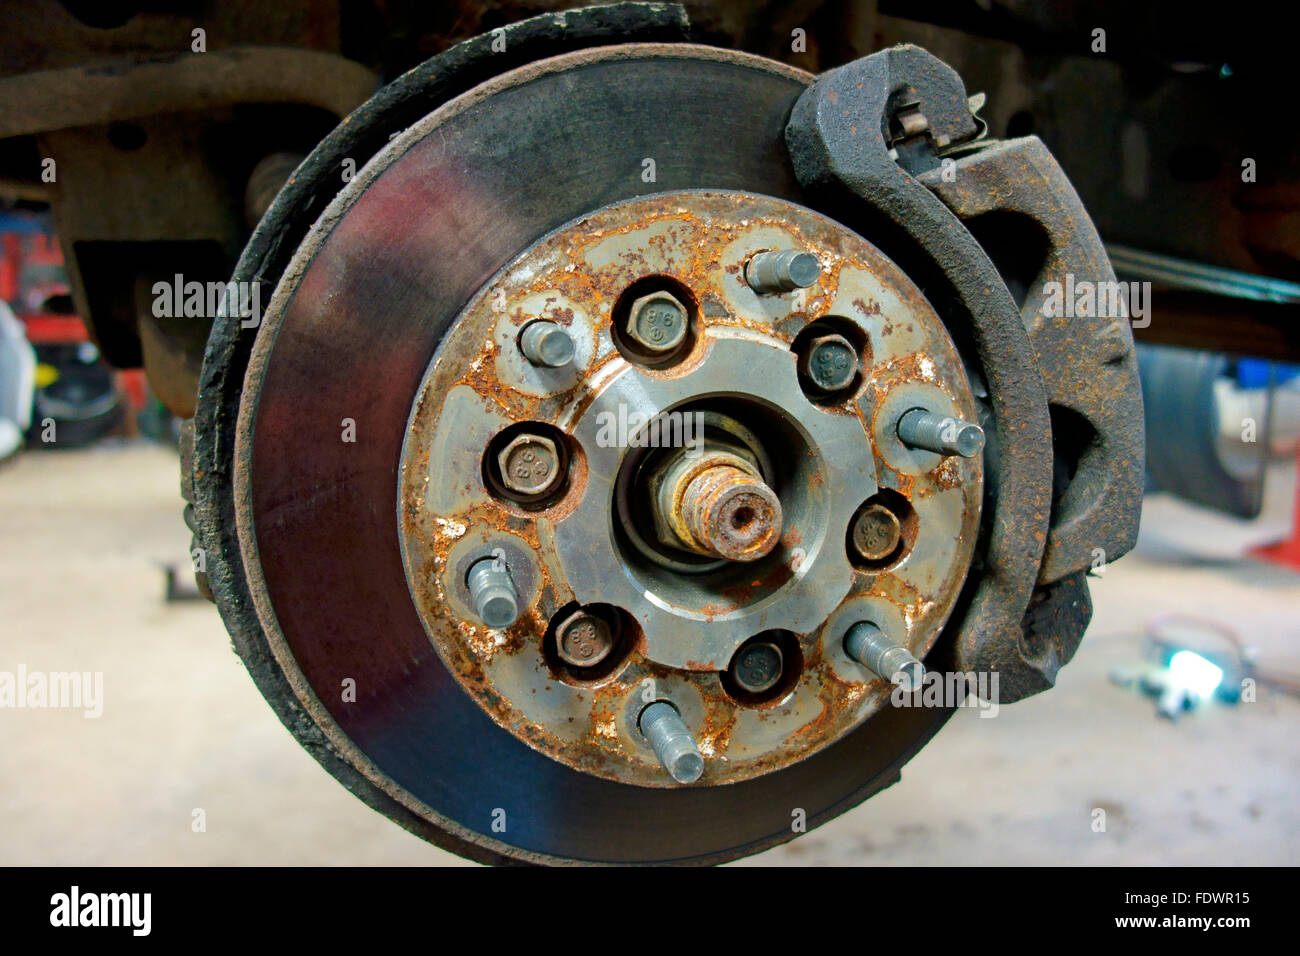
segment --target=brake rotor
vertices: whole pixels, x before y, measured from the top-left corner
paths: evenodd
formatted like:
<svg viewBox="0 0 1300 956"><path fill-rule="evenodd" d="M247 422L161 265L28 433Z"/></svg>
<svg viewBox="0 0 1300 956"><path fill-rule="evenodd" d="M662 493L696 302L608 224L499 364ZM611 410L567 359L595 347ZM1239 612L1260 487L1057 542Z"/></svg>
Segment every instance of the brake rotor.
<svg viewBox="0 0 1300 956"><path fill-rule="evenodd" d="M886 787L950 714L948 707L887 707L892 677L847 651L849 631L862 623L908 660L936 655L969 605L986 617L996 598L973 596L985 477L977 447L942 455L903 438L905 419L923 411L946 428L988 419L988 391L937 309L908 274L865 237L810 207L782 140L788 118L813 77L758 57L684 44L627 44L543 58L469 88L391 138L320 211L312 207L348 134L323 143L303 185L287 187L248 248L235 278L279 280L250 348L229 319L209 342L196 436L195 485L216 597L249 670L295 734L350 790L423 838L483 861L720 862L779 844ZM650 730L669 708L697 750L692 775L676 774ZM759 255L800 252L815 260L816 273L776 289L791 273L754 278ZM1020 549L1031 578L988 579L1028 602L1036 558ZM665 421L690 431L667 444L648 439ZM1025 605L996 610L1018 625ZM976 427L942 438L956 449ZM315 222L296 242L294 221Z"/></svg>

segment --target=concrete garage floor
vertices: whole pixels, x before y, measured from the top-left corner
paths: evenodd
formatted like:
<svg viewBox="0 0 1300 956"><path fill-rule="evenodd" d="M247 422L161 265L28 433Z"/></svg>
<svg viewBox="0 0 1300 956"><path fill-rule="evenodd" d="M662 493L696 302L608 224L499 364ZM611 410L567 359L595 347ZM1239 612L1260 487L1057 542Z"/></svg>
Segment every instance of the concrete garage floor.
<svg viewBox="0 0 1300 956"><path fill-rule="evenodd" d="M104 715L88 720L78 711L0 709L0 864L455 864L463 862L402 831L352 797L295 744L257 692L232 651L217 613L204 602L165 604L161 564L187 565L188 533L181 522L175 454L147 444L108 444L89 451L28 453L0 470L0 670L104 671ZM1092 585L1097 614L1082 648L1054 691L1001 710L993 720L965 708L904 771L901 783L837 820L747 864L1293 864L1300 860L1300 701L1261 688L1257 702L1190 713L1175 723L1156 718L1152 701L1110 683L1111 669L1137 664L1142 626L1162 611L1201 613L1232 625L1268 668L1300 675L1300 575L1238 557L1245 545L1282 536L1289 526L1295 469L1275 474L1265 517L1248 525L1157 498L1148 501L1139 548ZM1091 828L1096 807L1107 811L1106 832ZM192 832L194 809L206 814L206 832Z"/></svg>

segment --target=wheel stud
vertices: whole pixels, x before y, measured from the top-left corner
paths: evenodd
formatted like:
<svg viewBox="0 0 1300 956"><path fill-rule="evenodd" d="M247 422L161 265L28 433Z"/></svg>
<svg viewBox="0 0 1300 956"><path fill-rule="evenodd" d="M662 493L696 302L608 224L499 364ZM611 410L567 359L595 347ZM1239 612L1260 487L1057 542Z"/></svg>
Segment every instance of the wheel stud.
<svg viewBox="0 0 1300 956"><path fill-rule="evenodd" d="M968 458L977 457L984 447L985 438L982 428L975 424L966 422L951 416L942 416L921 408L913 408L902 415L898 422L897 433L902 442L909 447L933 452L945 456L957 455Z"/></svg>
<svg viewBox="0 0 1300 956"><path fill-rule="evenodd" d="M813 254L797 250L759 252L751 257L746 264L744 272L746 281L753 291L761 295L779 294L811 286L817 282L821 271L820 263Z"/></svg>
<svg viewBox="0 0 1300 956"><path fill-rule="evenodd" d="M703 773L704 763L698 747L676 708L666 701L655 701L647 706L640 714L638 722L641 731L651 745L664 768L676 782L686 784L696 782Z"/></svg>
<svg viewBox="0 0 1300 956"><path fill-rule="evenodd" d="M567 331L555 322L540 320L527 324L519 338L520 348L525 358L536 367L559 368L569 364L574 359L575 349L573 340Z"/></svg>
<svg viewBox="0 0 1300 956"><path fill-rule="evenodd" d="M519 600L513 581L503 562L498 557L489 556L476 561L470 568L467 575L467 583L478 615L483 624L490 629L504 629L514 624L519 615Z"/></svg>
<svg viewBox="0 0 1300 956"><path fill-rule="evenodd" d="M894 642L874 623L863 621L851 625L845 637L844 646L847 654L875 674L891 682L904 691L913 691L920 686L925 672L924 665L904 647Z"/></svg>

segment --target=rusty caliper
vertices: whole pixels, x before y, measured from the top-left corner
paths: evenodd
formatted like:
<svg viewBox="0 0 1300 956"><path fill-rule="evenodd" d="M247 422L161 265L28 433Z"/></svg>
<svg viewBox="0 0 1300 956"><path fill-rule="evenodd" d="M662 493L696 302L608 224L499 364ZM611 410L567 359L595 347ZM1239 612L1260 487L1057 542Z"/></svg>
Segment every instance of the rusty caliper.
<svg viewBox="0 0 1300 956"><path fill-rule="evenodd" d="M1085 574L1131 547L1141 498L1142 420L1130 331L1122 320L1044 315L1049 282L1114 281L1099 240L1060 168L1037 140L988 141L957 74L918 48L891 48L816 78L768 60L689 44L680 7L626 3L541 17L506 28L506 62L486 37L461 45L399 80L320 145L271 207L234 277L275 288L258 328L220 319L206 357L190 485L214 594L246 665L291 730L354 793L419 835L479 860L718 862L771 846L835 815L891 782L952 709L891 705L930 670L998 674L1002 703L1050 686L1091 616ZM343 158L359 167L350 182L334 182Z"/></svg>

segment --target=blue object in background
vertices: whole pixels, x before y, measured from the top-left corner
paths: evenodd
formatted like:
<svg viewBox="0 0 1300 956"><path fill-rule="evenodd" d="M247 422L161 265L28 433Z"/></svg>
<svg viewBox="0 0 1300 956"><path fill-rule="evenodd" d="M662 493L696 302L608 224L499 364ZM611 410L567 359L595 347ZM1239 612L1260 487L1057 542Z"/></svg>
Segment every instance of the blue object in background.
<svg viewBox="0 0 1300 956"><path fill-rule="evenodd" d="M1274 370L1274 383L1280 385L1300 375L1300 366L1273 362L1255 358L1242 358L1237 361L1235 378L1238 386L1244 389L1266 388L1270 383L1270 369Z"/></svg>

